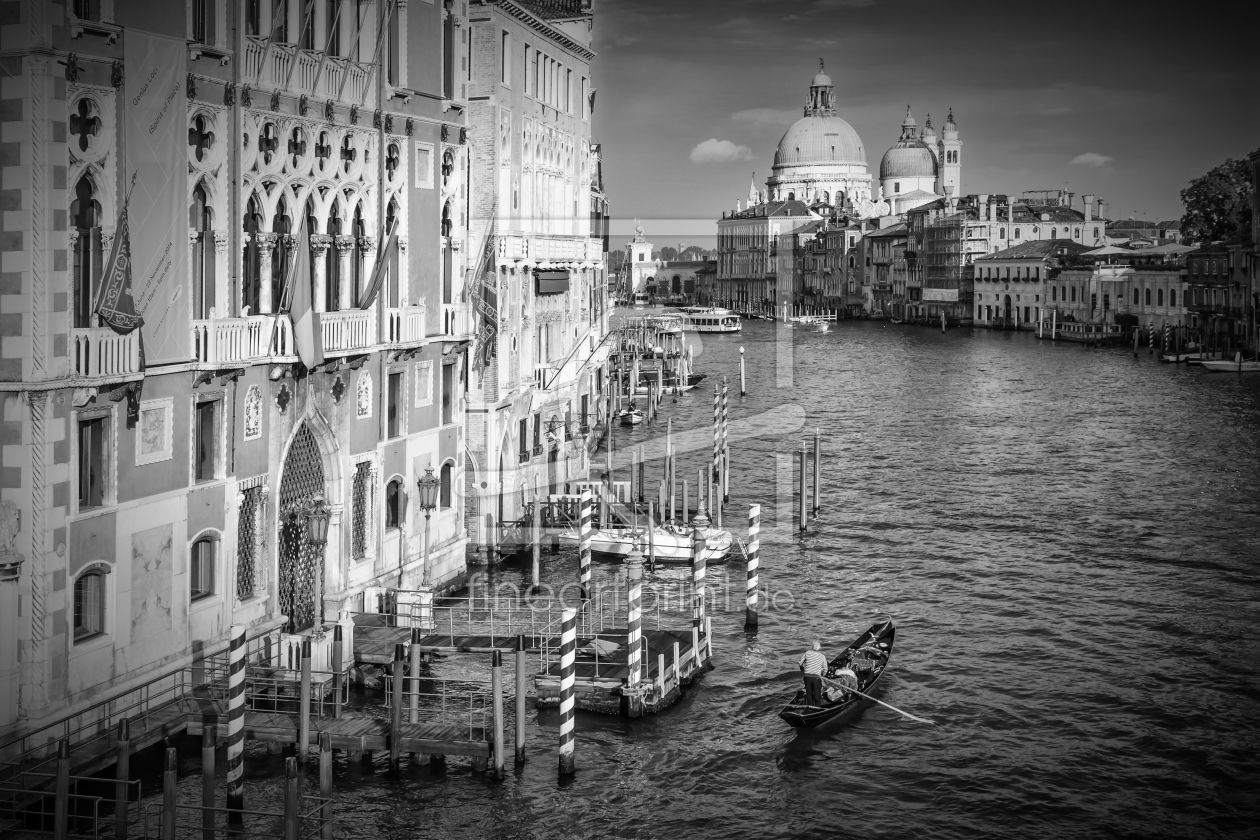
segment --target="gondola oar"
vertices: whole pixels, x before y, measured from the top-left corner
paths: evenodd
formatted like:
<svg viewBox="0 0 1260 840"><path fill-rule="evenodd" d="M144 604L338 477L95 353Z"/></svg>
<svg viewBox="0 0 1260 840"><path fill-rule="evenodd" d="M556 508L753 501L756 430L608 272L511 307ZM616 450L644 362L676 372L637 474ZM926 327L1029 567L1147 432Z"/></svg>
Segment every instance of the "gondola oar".
<svg viewBox="0 0 1260 840"><path fill-rule="evenodd" d="M823 676L822 681L834 687L848 691L873 701L915 721L935 725L932 721L912 715L887 703L837 681L831 680Z"/></svg>

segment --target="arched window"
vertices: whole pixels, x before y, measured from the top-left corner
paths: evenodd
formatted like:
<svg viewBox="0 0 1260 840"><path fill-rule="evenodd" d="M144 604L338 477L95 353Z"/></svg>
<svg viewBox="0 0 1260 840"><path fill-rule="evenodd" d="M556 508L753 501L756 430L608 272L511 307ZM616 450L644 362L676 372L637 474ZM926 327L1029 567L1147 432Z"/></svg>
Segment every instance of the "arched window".
<svg viewBox="0 0 1260 840"><path fill-rule="evenodd" d="M192 281L191 294L194 320L210 318L210 309L215 306L215 251L212 230L212 209L209 205L203 182L199 182L194 189L189 210L189 227L194 233L192 238L193 250L190 272Z"/></svg>
<svg viewBox="0 0 1260 840"><path fill-rule="evenodd" d="M1019 228L1015 228L1013 238L1016 239L1020 239L1021 237L1021 232Z"/></svg>
<svg viewBox="0 0 1260 840"><path fill-rule="evenodd" d="M400 479L393 479L387 485L385 499L386 528L397 528L401 525L404 513L404 509L402 483Z"/></svg>
<svg viewBox="0 0 1260 840"><path fill-rule="evenodd" d="M1096 241L1098 239L1099 235L1099 227L1094 227L1093 230L1093 235Z"/></svg>
<svg viewBox="0 0 1260 840"><path fill-rule="evenodd" d="M453 464L449 462L442 465L440 473L440 483L439 506L442 510L452 507L452 492Z"/></svg>
<svg viewBox="0 0 1260 840"><path fill-rule="evenodd" d="M215 591L215 583L217 540L210 538L203 538L196 541L192 547L190 557L190 600L195 601L211 596Z"/></svg>
<svg viewBox="0 0 1260 840"><path fill-rule="evenodd" d="M337 237L343 233L343 225L334 208L327 221L325 233L330 237L332 241L325 254L325 273L330 299L336 302L330 309L340 309L341 296L343 283L348 282L350 278L343 278L341 274L341 266L340 253L336 243ZM352 300L350 305L354 306L356 302Z"/></svg>
<svg viewBox="0 0 1260 840"><path fill-rule="evenodd" d="M1076 287L1072 285L1070 294L1071 296L1071 302L1076 302Z"/></svg>
<svg viewBox="0 0 1260 840"><path fill-rule="evenodd" d="M796 199L795 198L795 193L793 192L789 192L788 195L787 200L791 201Z"/></svg>
<svg viewBox="0 0 1260 840"><path fill-rule="evenodd" d="M1057 228L1052 228L1051 233L1051 239L1057 239Z"/></svg>
<svg viewBox="0 0 1260 840"><path fill-rule="evenodd" d="M273 303L278 310L280 299L276 292L283 289L283 285L290 257L291 246L288 240L288 235L293 233L293 226L286 201L282 198L278 204L271 228L272 232L278 235L276 243L272 251L272 277Z"/></svg>
<svg viewBox="0 0 1260 840"><path fill-rule="evenodd" d="M247 203L243 226L244 230L248 237L245 248L244 273L242 292L242 305L250 308L251 315L260 313L261 282L261 261L260 236L263 229L263 217L256 196L251 195Z"/></svg>
<svg viewBox="0 0 1260 840"><path fill-rule="evenodd" d="M351 233L355 238L355 242L352 257L352 271L354 286L354 296L357 301L363 295L368 278L365 272L366 251L363 247L364 238L367 234L367 227L363 218L362 205L360 204L355 207Z"/></svg>
<svg viewBox="0 0 1260 840"><path fill-rule="evenodd" d="M91 326L94 285L94 278L99 277L102 263L101 222L101 206L96 199L94 185L86 174L78 180L75 189L75 198L70 207L71 223L77 235L73 251L73 324L77 329Z"/></svg>
<svg viewBox="0 0 1260 840"><path fill-rule="evenodd" d="M73 593L74 626L74 641L78 642L103 634L105 630L106 584L106 570L98 565L81 574L75 581Z"/></svg>
<svg viewBox="0 0 1260 840"><path fill-rule="evenodd" d="M1164 302L1164 292L1162 288L1157 291L1157 306L1163 306Z"/></svg>
<svg viewBox="0 0 1260 840"><path fill-rule="evenodd" d="M1080 237L1080 229L1074 229L1073 236L1074 239L1079 239Z"/></svg>
<svg viewBox="0 0 1260 840"><path fill-rule="evenodd" d="M1052 302L1057 301L1058 297L1058 287L1051 287L1052 298Z"/></svg>
<svg viewBox="0 0 1260 840"><path fill-rule="evenodd" d="M392 307L399 307L406 291L400 287L402 278L399 263L399 255L397 239L389 249L387 253L378 253L378 258L387 259L387 274L383 281L385 285L388 305ZM391 199L386 209L386 230L390 230L400 223L400 211L395 201ZM378 249L384 249L388 242L378 243Z"/></svg>
<svg viewBox="0 0 1260 840"><path fill-rule="evenodd" d="M1001 227L999 231L999 239L1006 239L1006 231L1004 227Z"/></svg>
<svg viewBox="0 0 1260 840"><path fill-rule="evenodd" d="M1137 306L1140 302L1139 294L1140 294L1139 289L1135 288L1133 290L1133 304Z"/></svg>
<svg viewBox="0 0 1260 840"><path fill-rule="evenodd" d="M1174 308L1177 304L1176 303L1177 295L1176 290L1169 290L1169 306Z"/></svg>

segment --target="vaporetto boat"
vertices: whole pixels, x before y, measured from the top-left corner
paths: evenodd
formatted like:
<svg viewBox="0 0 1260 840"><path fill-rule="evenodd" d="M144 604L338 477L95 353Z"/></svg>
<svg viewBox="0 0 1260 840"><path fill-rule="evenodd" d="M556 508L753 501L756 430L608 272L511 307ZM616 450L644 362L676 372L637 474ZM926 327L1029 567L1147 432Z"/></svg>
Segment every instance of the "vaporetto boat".
<svg viewBox="0 0 1260 840"><path fill-rule="evenodd" d="M705 333L727 333L742 332L742 327L740 316L736 313L727 309L718 307L685 307L680 310L684 330Z"/></svg>

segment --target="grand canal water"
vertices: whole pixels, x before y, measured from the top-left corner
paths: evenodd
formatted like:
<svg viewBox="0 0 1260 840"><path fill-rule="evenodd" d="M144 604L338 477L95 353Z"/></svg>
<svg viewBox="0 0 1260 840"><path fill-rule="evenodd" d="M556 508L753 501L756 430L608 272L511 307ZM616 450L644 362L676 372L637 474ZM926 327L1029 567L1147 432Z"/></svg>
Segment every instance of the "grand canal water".
<svg viewBox="0 0 1260 840"><path fill-rule="evenodd" d="M415 766L396 779L378 762L336 762L340 837L920 837L1256 837L1260 811L1260 380L1159 364L1147 354L1038 342L1033 335L842 322L826 334L799 334L792 340L793 388L777 387L775 325L753 321L741 336L706 336L697 370L732 377L732 421L779 411L757 438L736 443L728 527L754 502L766 504L762 579L770 590L792 594L762 616L758 633L745 633L740 601L714 614L715 666L669 713L635 721L579 713L576 778L556 782L556 712L529 710L529 763L495 784L454 759L443 776ZM883 611L899 622L898 647L879 696L937 724L917 724L877 706L840 729L796 733L775 714L800 681L794 662L808 639L845 643ZM788 453L817 425L825 433L824 510L805 536L773 527L774 453ZM283 759L250 746L248 777L252 805L277 804ZM665 405L678 427L708 427L711 390ZM574 560L544 555L544 579L557 584L573 579ZM738 398L738 346L747 348L750 396ZM497 582L519 582L528 570L510 563L491 572ZM616 433L623 444L648 439L659 430L641 427ZM187 749L187 796L196 797L196 751ZM709 456L699 451L679 459L693 474ZM792 405L803 411L804 428L789 427ZM473 666L448 660L436 667L456 673Z"/></svg>

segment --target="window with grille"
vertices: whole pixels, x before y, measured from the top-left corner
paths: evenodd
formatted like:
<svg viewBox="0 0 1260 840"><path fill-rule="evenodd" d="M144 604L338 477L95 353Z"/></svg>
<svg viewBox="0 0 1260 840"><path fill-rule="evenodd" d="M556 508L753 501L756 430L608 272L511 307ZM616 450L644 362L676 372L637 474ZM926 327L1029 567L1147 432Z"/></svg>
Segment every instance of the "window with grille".
<svg viewBox="0 0 1260 840"><path fill-rule="evenodd" d="M258 526L262 495L262 486L248 488L244 492L238 516L237 553L237 598L243 600L254 596L257 584Z"/></svg>
<svg viewBox="0 0 1260 840"><path fill-rule="evenodd" d="M105 599L106 589L105 573L100 570L91 570L80 576L74 583L74 638L76 642L96 636L104 633Z"/></svg>
<svg viewBox="0 0 1260 840"><path fill-rule="evenodd" d="M214 576L216 541L209 539L202 539L193 544L191 553L190 564L190 599L194 601L210 596L214 594Z"/></svg>
<svg viewBox="0 0 1260 840"><path fill-rule="evenodd" d="M355 468L352 491L353 495L352 516L352 556L357 560L368 556L372 516L373 488L371 462L365 461L357 464Z"/></svg>

